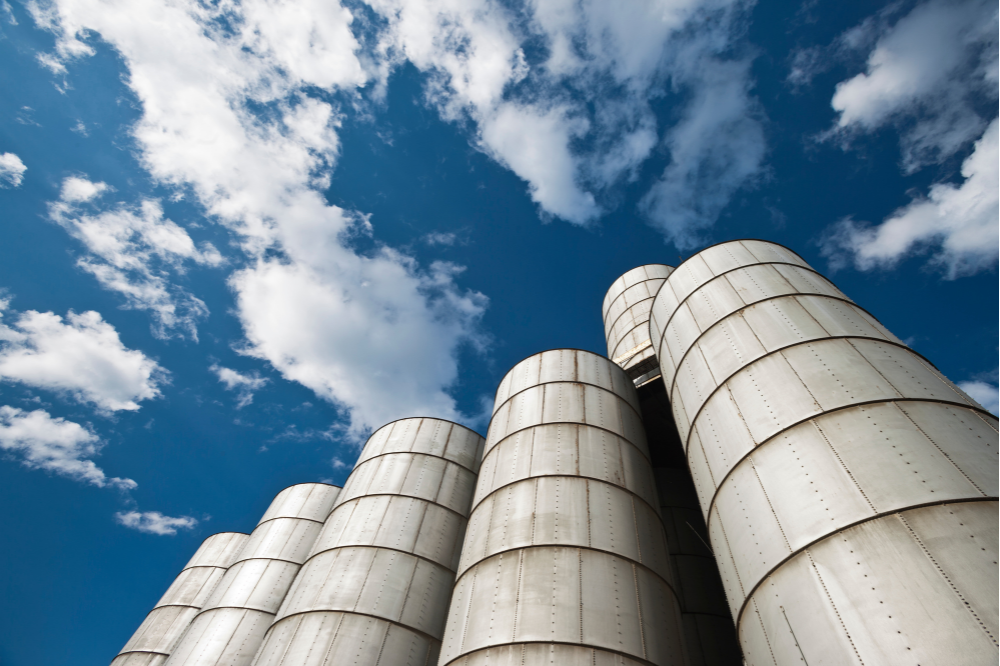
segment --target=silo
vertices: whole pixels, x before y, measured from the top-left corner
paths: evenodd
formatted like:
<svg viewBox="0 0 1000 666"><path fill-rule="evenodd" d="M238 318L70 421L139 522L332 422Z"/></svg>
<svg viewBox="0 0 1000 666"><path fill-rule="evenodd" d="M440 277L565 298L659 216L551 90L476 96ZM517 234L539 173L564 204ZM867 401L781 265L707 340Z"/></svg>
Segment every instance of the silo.
<svg viewBox="0 0 1000 666"><path fill-rule="evenodd" d="M647 324L654 296L664 281L674 269L670 266L659 264L649 264L632 269L616 279L605 296L602 309L609 358L622 367L638 385L649 379L659 375L654 351L650 345Z"/></svg>
<svg viewBox="0 0 1000 666"><path fill-rule="evenodd" d="M637 385L640 410L647 439L661 514L664 524L671 564L681 611L690 666L738 666L742 660L717 564L708 543L708 533L699 508L698 499L670 411L670 406L650 342L648 324L653 297L674 268L669 266L655 264L634 268L615 280L604 299L605 329L610 357L634 377Z"/></svg>
<svg viewBox="0 0 1000 666"><path fill-rule="evenodd" d="M684 261L665 282L653 304L650 331L743 648L747 664L991 664L997 659L997 420L794 253L772 243L747 240L715 245Z"/></svg>
<svg viewBox="0 0 1000 666"><path fill-rule="evenodd" d="M158 666L164 663L191 622L208 598L249 536L241 533L224 532L212 535L205 540L159 601L121 651L112 662L112 666Z"/></svg>
<svg viewBox="0 0 1000 666"><path fill-rule="evenodd" d="M312 547L341 489L336 486L318 483L303 483L284 488L275 498L235 559L167 660L167 666L249 666L302 563Z"/></svg>
<svg viewBox="0 0 1000 666"><path fill-rule="evenodd" d="M365 446L317 540L277 614L253 663L257 666L318 666L336 662L361 666L425 666L436 662L483 444L483 437L457 424L433 418L410 418L390 423L374 433Z"/></svg>
<svg viewBox="0 0 1000 666"><path fill-rule="evenodd" d="M439 665L586 663L608 665L683 664L684 657L680 615L671 575L635 389L627 374L607 359L589 352L562 348L535 355L514 366L499 386L453 595Z"/></svg>

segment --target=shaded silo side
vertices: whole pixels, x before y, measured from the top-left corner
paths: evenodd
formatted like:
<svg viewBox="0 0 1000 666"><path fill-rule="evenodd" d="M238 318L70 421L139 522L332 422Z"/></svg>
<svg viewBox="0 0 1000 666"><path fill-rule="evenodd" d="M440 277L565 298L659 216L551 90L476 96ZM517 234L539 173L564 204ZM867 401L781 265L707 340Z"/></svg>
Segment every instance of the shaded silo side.
<svg viewBox="0 0 1000 666"><path fill-rule="evenodd" d="M206 601L249 536L242 533L224 532L212 535L205 539L199 548L134 634L112 662L112 666L158 666L164 663L192 621Z"/></svg>
<svg viewBox="0 0 1000 666"><path fill-rule="evenodd" d="M451 422L430 418L412 418L393 422L376 431L366 444L316 542L285 599L254 660L255 666L318 666L335 662L362 666L423 666L436 663L484 440L473 431Z"/></svg>
<svg viewBox="0 0 1000 666"><path fill-rule="evenodd" d="M733 241L708 248L679 265L654 300L650 330L744 652L747 664L996 664L998 626L997 583L997 420L789 249L762 241Z"/></svg>
<svg viewBox="0 0 1000 666"><path fill-rule="evenodd" d="M248 666L251 662L303 562L310 551L341 489L336 486L318 483L305 483L291 486L278 493L234 560L167 660L167 666Z"/></svg>
<svg viewBox="0 0 1000 666"><path fill-rule="evenodd" d="M661 523L635 389L625 372L607 359L589 352L565 349L543 352L516 364L499 385L456 581L439 665L533 664L685 664L680 616Z"/></svg>
<svg viewBox="0 0 1000 666"><path fill-rule="evenodd" d="M663 520L682 618L690 666L739 666L742 660L735 631L716 562L708 543L708 534L698 503L698 499L670 411L670 406L650 342L648 321L653 298L645 294L655 293L674 269L669 266L655 264L634 268L615 280L604 299L605 330L610 357L627 370L636 359L654 368L637 377L639 404L650 454L661 516ZM643 352L630 357L631 349L639 349ZM648 361L640 357L646 353L652 355Z"/></svg>
<svg viewBox="0 0 1000 666"><path fill-rule="evenodd" d="M608 349L608 357L624 369L638 385L659 375L655 354L650 344L647 323L654 296L664 281L674 269L669 265L651 264L634 268L616 279L605 296L602 307L602 313Z"/></svg>

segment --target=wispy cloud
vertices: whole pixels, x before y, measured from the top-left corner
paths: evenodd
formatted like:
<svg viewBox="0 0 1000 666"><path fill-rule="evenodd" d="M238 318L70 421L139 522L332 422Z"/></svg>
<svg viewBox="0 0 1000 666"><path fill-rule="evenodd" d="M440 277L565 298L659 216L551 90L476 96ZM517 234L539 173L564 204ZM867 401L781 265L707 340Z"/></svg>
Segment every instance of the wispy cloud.
<svg viewBox="0 0 1000 666"><path fill-rule="evenodd" d="M36 388L51 390L64 394L79 402L93 404L101 412L132 411L140 409L139 402L160 396L160 385L168 381L167 371L139 351L126 348L122 343L115 328L103 320L99 313L92 311L77 314L70 311L64 318L51 312L28 311L18 315L11 325L6 325L0 319L0 379L17 382ZM9 309L9 302L0 300L0 317Z"/></svg>
<svg viewBox="0 0 1000 666"><path fill-rule="evenodd" d="M171 276L184 272L186 264L218 267L225 260L211 243L205 242L197 247L185 229L166 217L160 203L155 200L145 200L134 206L119 204L103 210L84 206L93 202L110 189L104 182L94 182L82 177L75 176L64 179L59 200L49 205L49 216L83 244L87 252L76 264L97 279L102 286L123 296L127 307L149 311L153 317L153 331L160 339L177 335L197 340L197 321L209 315L205 303L174 283Z"/></svg>
<svg viewBox="0 0 1000 666"><path fill-rule="evenodd" d="M237 391L237 409L242 408L252 403L254 393L270 381L266 378L262 378L256 371L246 374L240 373L232 369L213 364L210 369L225 386L226 390Z"/></svg>
<svg viewBox="0 0 1000 666"><path fill-rule="evenodd" d="M198 520L189 516L171 517L155 511L144 512L132 511L120 512L115 514L116 521L123 526L142 532L158 535L175 535L178 530L188 530L193 528L198 524Z"/></svg>
<svg viewBox="0 0 1000 666"><path fill-rule="evenodd" d="M19 156L13 153L2 153L0 156L0 187L19 187L23 180L23 176L27 169L26 165L22 161Z"/></svg>
<svg viewBox="0 0 1000 666"><path fill-rule="evenodd" d="M27 411L8 406L0 406L0 450L17 456L25 466L50 472L99 487L113 487L125 490L134 489L137 485L132 479L113 477L109 478L90 458L97 456L103 444L95 433L80 424L60 418L53 417L44 410Z"/></svg>

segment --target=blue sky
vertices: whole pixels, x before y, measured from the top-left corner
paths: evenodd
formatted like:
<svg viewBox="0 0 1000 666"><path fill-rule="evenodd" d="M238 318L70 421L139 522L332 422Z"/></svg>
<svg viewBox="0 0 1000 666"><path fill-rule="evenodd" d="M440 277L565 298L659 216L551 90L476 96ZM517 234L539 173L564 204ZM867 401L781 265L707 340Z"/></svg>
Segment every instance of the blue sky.
<svg viewBox="0 0 1000 666"><path fill-rule="evenodd" d="M793 248L992 411L997 412L997 256L998 252L997 9L988 2L747 2L740 0L669 0L628 4L547 0L229 1L5 0L0 7L0 432L2 513L0 663L11 665L107 664L205 536L218 531L249 531L280 488L302 481L344 482L368 431L396 418L425 414L457 420L483 431L495 387L508 368L527 355L555 346L605 352L600 301L615 277L640 263L675 263L710 243L746 236L773 240Z"/></svg>

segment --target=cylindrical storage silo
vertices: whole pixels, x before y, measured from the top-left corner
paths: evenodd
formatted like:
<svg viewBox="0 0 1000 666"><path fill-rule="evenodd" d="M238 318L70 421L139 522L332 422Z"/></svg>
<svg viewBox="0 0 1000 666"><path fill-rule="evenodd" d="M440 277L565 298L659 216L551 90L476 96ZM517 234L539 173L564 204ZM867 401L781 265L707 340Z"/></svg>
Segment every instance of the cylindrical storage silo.
<svg viewBox="0 0 1000 666"><path fill-rule="evenodd" d="M996 664L998 626L997 583L997 420L791 251L763 241L735 241L714 246L688 259L667 279L653 303L650 330L740 638L747 664Z"/></svg>
<svg viewBox="0 0 1000 666"><path fill-rule="evenodd" d="M659 503L685 632L685 640L690 666L737 666L741 661L740 651L717 565L709 547L706 526L698 505L698 499L670 411L670 406L650 342L648 322L653 296L674 268L655 264L634 268L615 280L604 299L605 330L610 357L627 370L636 363L652 364L653 370L638 369L644 373L637 378L639 405L648 444Z"/></svg>
<svg viewBox="0 0 1000 666"><path fill-rule="evenodd" d="M340 662L360 666L427 666L436 662L484 439L473 431L450 422L432 418L411 418L390 423L372 434L311 551L270 628L254 661L254 666L317 666Z"/></svg>
<svg viewBox="0 0 1000 666"><path fill-rule="evenodd" d="M222 532L206 538L194 555L119 654L112 662L112 666L158 666L164 663L190 624L223 576L248 537L244 533Z"/></svg>
<svg viewBox="0 0 1000 666"><path fill-rule="evenodd" d="M304 483L288 487L277 495L235 559L167 660L167 666L249 666L295 577L313 545L341 489L336 486L319 483Z"/></svg>
<svg viewBox="0 0 1000 666"><path fill-rule="evenodd" d="M670 265L650 264L635 268L623 274L612 284L604 298L602 309L609 358L624 369L629 376L638 385L659 375L655 354L650 343L647 324L653 298L664 281L674 269Z"/></svg>
<svg viewBox="0 0 1000 666"><path fill-rule="evenodd" d="M439 666L502 664L683 664L684 658L678 605L673 586L635 389L625 372L607 359L589 352L568 349L543 352L520 362L506 375L499 387L445 633Z"/></svg>

